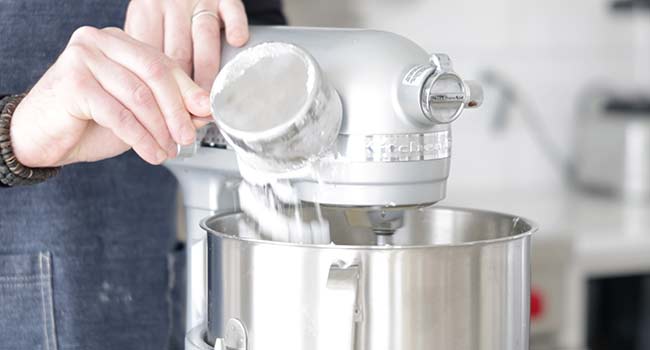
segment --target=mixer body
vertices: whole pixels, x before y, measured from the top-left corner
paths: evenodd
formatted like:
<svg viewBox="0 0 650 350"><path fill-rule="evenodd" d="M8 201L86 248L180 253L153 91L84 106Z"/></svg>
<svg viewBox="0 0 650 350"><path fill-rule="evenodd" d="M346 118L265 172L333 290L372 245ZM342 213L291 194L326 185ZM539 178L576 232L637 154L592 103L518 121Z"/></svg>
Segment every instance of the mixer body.
<svg viewBox="0 0 650 350"><path fill-rule="evenodd" d="M205 128L193 146L183 149L183 156L166 164L180 180L186 211L188 237L187 350L295 349L416 350L422 349L519 350L528 349L529 235L534 227L524 220L505 215L444 208L422 208L444 199L451 155L451 124L466 107L477 107L483 96L476 84L464 81L454 72L447 55L430 55L408 39L386 32L344 29L272 27L251 27L251 40L243 49L223 48L222 63L230 62L243 50L272 41L294 45L311 55L340 100L341 122L330 156L316 163L312 174L292 180L302 202L322 203L334 245L295 244L266 241L250 235L250 220L238 213L237 187L240 167L233 152L213 124ZM214 213L201 225L199 220Z"/></svg>

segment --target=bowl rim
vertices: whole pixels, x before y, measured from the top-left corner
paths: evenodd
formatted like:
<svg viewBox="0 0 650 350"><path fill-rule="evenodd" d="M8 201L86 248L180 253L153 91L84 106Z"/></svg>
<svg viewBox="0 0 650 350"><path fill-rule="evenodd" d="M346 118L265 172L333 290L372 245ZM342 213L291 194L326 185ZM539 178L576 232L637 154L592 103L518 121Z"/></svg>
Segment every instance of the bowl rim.
<svg viewBox="0 0 650 350"><path fill-rule="evenodd" d="M406 245L352 245L320 244L284 242L252 238L245 238L224 233L209 227L210 222L228 217L242 214L241 210L226 210L218 211L214 214L205 218L200 221L200 227L208 233L224 239L234 240L252 244L294 247L298 247L308 249L331 249L354 250L385 250L389 251L396 250L426 249L457 248L477 247L500 244L524 239L530 236L539 230L539 226L534 221L521 216L506 214L501 212L488 210L447 206L436 206L425 207L424 210L431 210L454 211L468 213L473 213L486 214L492 216L498 216L515 220L522 221L527 225L527 229L523 232L517 234L494 238L473 241L454 243Z"/></svg>

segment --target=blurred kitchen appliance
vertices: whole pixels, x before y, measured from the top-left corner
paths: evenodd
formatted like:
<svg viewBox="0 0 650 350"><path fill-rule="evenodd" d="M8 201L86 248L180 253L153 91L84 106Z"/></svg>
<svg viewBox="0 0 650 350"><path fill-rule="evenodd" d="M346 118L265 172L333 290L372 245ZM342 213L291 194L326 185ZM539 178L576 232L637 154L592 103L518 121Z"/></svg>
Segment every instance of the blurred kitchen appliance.
<svg viewBox="0 0 650 350"><path fill-rule="evenodd" d="M527 349L529 300L528 241L534 227L528 221L512 216L459 209L424 208L444 198L449 169L451 136L450 123L467 107L479 107L483 96L478 84L463 81L452 69L451 62L446 55L430 55L409 40L390 33L368 30L252 27L250 42L242 49L224 48L222 63L229 62L248 49L275 42L290 44L310 55L341 100L342 122L333 146L335 157L317 169L319 179L307 175L294 181L301 200L326 204L323 210L329 224L334 245L296 244L260 240L252 222L238 212L237 186L240 180L236 155L213 124L203 129L194 145L181 149L181 157L166 164L181 182L186 210L188 239L188 266L187 349L373 349L429 349L434 346L469 349ZM197 223L214 214L203 222L204 232Z"/></svg>
<svg viewBox="0 0 650 350"><path fill-rule="evenodd" d="M531 274L531 350L559 349L612 350L616 349L643 350L650 348L650 230L650 206L646 203L625 203L583 192L570 193L556 193L546 196L537 195L537 206L548 212L557 212L557 222L553 230L539 233L532 239ZM530 215L538 211L526 208L526 203L513 202L507 206L494 205L501 210L513 206Z"/></svg>
<svg viewBox="0 0 650 350"><path fill-rule="evenodd" d="M533 108L531 103L523 98L521 93L513 83L497 72L487 71L482 74L485 82L498 88L501 96L494 113L493 124L495 130L500 131L506 126L510 109L516 106L522 109L522 116L533 137L547 157L570 183L580 190L634 202L647 201L650 197L650 93L644 93L642 87L631 93L628 88L604 88L595 86L589 87L579 99L575 127L573 154L567 156L554 141L550 133L541 122L543 117Z"/></svg>
<svg viewBox="0 0 650 350"><path fill-rule="evenodd" d="M627 200L637 201L650 199L650 95L636 94L621 95L621 90L611 91L600 89L594 89L583 98L576 125L574 165L574 181L581 188L600 193L622 197Z"/></svg>
<svg viewBox="0 0 650 350"><path fill-rule="evenodd" d="M617 0L612 3L612 11L617 15L623 16L634 23L631 39L634 63L632 66L634 79L624 83L610 82L604 87L589 87L579 102L578 118L576 126L575 149L573 171L573 179L579 188L636 202L650 199L650 52L647 45L650 39L650 0Z"/></svg>
<svg viewBox="0 0 650 350"><path fill-rule="evenodd" d="M632 11L645 10L650 10L650 0L617 0L612 2L612 10L622 12Z"/></svg>

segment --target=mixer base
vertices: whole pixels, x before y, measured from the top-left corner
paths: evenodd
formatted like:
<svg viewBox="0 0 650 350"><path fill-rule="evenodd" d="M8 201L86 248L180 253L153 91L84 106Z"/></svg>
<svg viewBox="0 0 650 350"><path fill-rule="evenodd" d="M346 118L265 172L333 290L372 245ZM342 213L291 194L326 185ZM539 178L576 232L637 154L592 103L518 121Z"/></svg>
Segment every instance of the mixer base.
<svg viewBox="0 0 650 350"><path fill-rule="evenodd" d="M185 350L214 350L215 348L207 343L206 338L207 333L205 325L199 325L191 330L186 334L185 343Z"/></svg>
<svg viewBox="0 0 650 350"><path fill-rule="evenodd" d="M213 347L207 341L207 330L205 324L195 327L186 334L184 350L247 350L247 343L245 330L239 320L231 319L227 325L226 324L227 330L225 337L223 339L217 338Z"/></svg>

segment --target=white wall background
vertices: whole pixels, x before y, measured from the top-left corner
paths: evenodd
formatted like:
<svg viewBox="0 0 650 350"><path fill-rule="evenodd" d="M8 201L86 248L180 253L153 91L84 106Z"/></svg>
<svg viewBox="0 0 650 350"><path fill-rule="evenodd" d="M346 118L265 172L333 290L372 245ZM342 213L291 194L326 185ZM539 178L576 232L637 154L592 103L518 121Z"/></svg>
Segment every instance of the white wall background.
<svg viewBox="0 0 650 350"><path fill-rule="evenodd" d="M640 22L631 14L613 14L609 9L610 0L330 0L285 0L285 7L292 25L364 27L392 31L412 39L431 52L444 52L452 57L456 70L467 79L477 79L486 68L499 71L516 84L518 93L526 97L543 118L541 122L565 154L570 154L577 98L586 86L594 82L612 81L614 85L650 84L650 57L650 16L645 15L645 32L638 36ZM512 113L508 129L496 134L490 127L497 97L495 89L487 89L485 105L479 110L466 112L454 125L454 150L449 192L460 189L468 190L510 188L552 188L562 185L562 177L535 142L519 112ZM645 57L639 53L639 46L645 50Z"/></svg>

